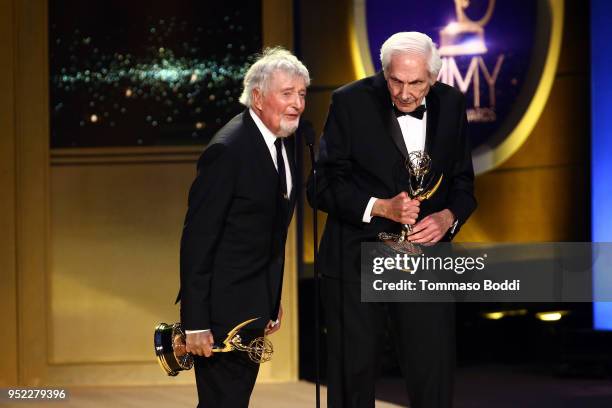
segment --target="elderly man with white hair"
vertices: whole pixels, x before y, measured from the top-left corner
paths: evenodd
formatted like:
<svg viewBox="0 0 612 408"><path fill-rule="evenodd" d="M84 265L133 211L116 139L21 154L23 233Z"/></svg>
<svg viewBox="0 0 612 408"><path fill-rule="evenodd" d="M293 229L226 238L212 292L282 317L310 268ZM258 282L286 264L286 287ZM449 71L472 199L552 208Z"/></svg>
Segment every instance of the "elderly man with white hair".
<svg viewBox="0 0 612 408"><path fill-rule="evenodd" d="M212 139L198 161L196 177L190 189L180 251L180 283L181 321L186 333L186 349L195 356L195 372L200 408L247 407L259 368L245 353L212 353L214 341L221 342L233 327L252 318L260 318L241 331L243 342L248 345L249 339L275 333L281 326L282 310L280 306L286 236L296 198L294 142L292 135L297 128L305 105L306 89L310 81L308 70L295 56L280 47L265 51L246 73L241 101L247 108L228 122Z"/></svg>
<svg viewBox="0 0 612 408"><path fill-rule="evenodd" d="M403 32L392 35L381 47L382 71L370 77L348 84L334 92L319 150L317 199L320 207L328 216L319 251L319 267L323 276L323 292L328 344L328 407L374 407L376 380L386 328L390 330L412 408L451 407L454 367L454 305L435 303L361 303L360 298L360 243L376 241L380 232L400 232L402 223L413 226L408 241L425 244L451 240L477 206L473 192L473 169L466 129L467 122L464 98L460 91L436 81L441 63L436 47L427 35L416 32ZM435 194L423 202L410 198L406 192L406 159L411 151L424 151L431 157L433 172L445 175ZM309 183L309 200L315 193Z"/></svg>

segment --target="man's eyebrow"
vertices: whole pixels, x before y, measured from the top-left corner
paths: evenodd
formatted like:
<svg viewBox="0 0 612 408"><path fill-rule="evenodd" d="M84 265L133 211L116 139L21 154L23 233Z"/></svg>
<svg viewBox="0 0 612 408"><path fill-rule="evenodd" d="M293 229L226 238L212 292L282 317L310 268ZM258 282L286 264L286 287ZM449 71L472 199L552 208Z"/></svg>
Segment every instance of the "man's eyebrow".
<svg viewBox="0 0 612 408"><path fill-rule="evenodd" d="M403 82L405 81L402 81L396 77L392 76L388 76L391 80L399 82L403 84L404 83L413 84L421 82L423 82L423 79L419 78L409 81Z"/></svg>

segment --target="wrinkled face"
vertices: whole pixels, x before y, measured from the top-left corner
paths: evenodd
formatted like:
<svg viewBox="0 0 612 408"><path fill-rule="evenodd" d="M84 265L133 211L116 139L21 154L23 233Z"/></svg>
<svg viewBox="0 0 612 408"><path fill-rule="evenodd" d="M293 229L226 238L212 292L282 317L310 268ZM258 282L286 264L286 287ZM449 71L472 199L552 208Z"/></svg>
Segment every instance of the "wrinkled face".
<svg viewBox="0 0 612 408"><path fill-rule="evenodd" d="M300 116L304 110L305 106L306 86L303 78L285 72L280 70L277 70L272 73L265 90L253 89L253 102L252 106L254 110L269 130L273 132L276 136L285 137L290 135L297 129Z"/></svg>
<svg viewBox="0 0 612 408"><path fill-rule="evenodd" d="M410 112L414 110L421 104L423 99L428 93L433 79L428 71L426 58L423 55L411 53L394 53L391 58L387 67L384 73L392 101L399 111L406 112Z"/></svg>

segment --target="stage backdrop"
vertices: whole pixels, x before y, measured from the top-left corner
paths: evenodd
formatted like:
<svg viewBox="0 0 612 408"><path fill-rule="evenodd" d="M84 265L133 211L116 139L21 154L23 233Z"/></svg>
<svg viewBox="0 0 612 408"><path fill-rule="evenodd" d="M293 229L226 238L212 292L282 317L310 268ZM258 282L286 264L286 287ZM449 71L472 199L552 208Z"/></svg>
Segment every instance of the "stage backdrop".
<svg viewBox="0 0 612 408"><path fill-rule="evenodd" d="M384 40L394 33L402 31L419 31L428 34L438 45L443 64L438 77L440 81L456 87L466 94L468 105L469 134L472 145L475 170L477 174L495 167L510 157L521 145L530 134L542 111L551 90L560 51L563 16L563 2L558 0L538 0L518 3L514 0L436 0L425 2L407 2L399 0L354 0L354 13L355 41L352 51L357 71L369 75L381 69L379 50Z"/></svg>
<svg viewBox="0 0 612 408"><path fill-rule="evenodd" d="M109 52L107 39L89 35L100 15L96 14L87 25L59 33L59 25L49 25L47 0L0 0L2 37L0 112L4 133L0 141L0 269L0 302L4 327L0 334L0 341L7 356L0 360L0 386L40 386L90 384L171 384L195 382L191 372L170 379L160 369L153 354L153 326L159 321L173 322L179 318L178 307L173 304L178 287L179 243L189 186L194 177L197 157L204 147L209 130L234 113L235 78L220 68L216 79L229 86L221 92L218 83L198 89L196 85L212 83L214 74L201 56L187 57L194 47L169 50L166 40L175 34L181 38L181 20L147 21L127 26L127 30L150 29L143 41L152 41L156 50L134 51L133 43L115 43L127 51ZM292 225L288 240L283 302L285 312L282 330L274 335L275 359L261 367L259 381L297 381L297 325L295 229ZM260 13L250 13L242 21L233 13L217 23L237 30L241 23L261 19L261 42L265 45L280 44L292 49L291 3L280 0L263 0ZM128 16L114 14L103 22L113 27ZM242 67L245 59L229 59L223 68ZM186 95L182 67L193 72L186 78L193 92ZM210 117L189 107L197 103L213 111ZM168 16L187 3L165 4ZM220 39L223 32L202 35L202 39ZM60 52L67 52L68 64L59 63ZM158 37L148 35L168 26ZM56 70L49 70L49 62L58 62ZM136 60L125 63L128 52ZM63 8L60 17L65 18L69 10ZM87 2L92 13L100 11Z"/></svg>
<svg viewBox="0 0 612 408"><path fill-rule="evenodd" d="M558 64L552 71L550 90L539 115L524 117L519 124L535 118L531 129L522 132L523 143L506 160L478 176L476 182L476 191L479 207L461 231L457 239L467 242L581 241L590 239L589 152L590 118L588 101L589 97L589 57L588 40L589 4L579 0L528 1L511 3L527 7L526 11L516 10L509 14L499 12L507 9L505 3L500 0L495 3L489 22L482 26L487 53L473 56L455 56L455 85L459 85L458 75L467 86L468 101L473 105L474 78L478 68L481 109L489 106L489 89L484 71L478 59L470 82L465 78L474 57L481 58L491 76L500 55L504 54L495 88L496 96L501 97L512 90L512 76L509 84L498 84L507 68L517 65L507 47L521 46L523 26L527 32L535 33L533 27L517 25L513 30L505 31L515 14L526 14L537 2L536 15L529 21L539 21L542 7L549 16L551 25L543 25L548 30L551 47L545 49L547 56L553 54L557 29L561 27ZM356 22L362 20L358 14L379 2L338 0L332 8L325 0L311 0L301 11L300 44L304 59L312 73L314 80L308 96L307 117L311 119L318 134L322 131L332 90L367 74L363 60L367 57L371 61L373 71L379 44L368 43L369 54L360 49L362 42ZM388 20L379 19L379 29L391 34L392 30L428 30L435 42L441 42L440 33L450 22L458 20L454 0L426 2L399 2L394 7L384 0L378 14L387 13ZM464 12L470 20L478 21L485 16L488 1L474 0ZM312 262L312 240L310 230L310 211L305 211L304 261ZM422 21L408 15L413 9L415 13L424 9ZM532 55L525 60L525 66L532 66L535 60ZM517 77L516 89L527 86ZM369 26L373 17L368 14L365 21ZM549 64L540 76L550 72ZM507 137L502 145L510 143ZM320 221L325 221L321 212Z"/></svg>

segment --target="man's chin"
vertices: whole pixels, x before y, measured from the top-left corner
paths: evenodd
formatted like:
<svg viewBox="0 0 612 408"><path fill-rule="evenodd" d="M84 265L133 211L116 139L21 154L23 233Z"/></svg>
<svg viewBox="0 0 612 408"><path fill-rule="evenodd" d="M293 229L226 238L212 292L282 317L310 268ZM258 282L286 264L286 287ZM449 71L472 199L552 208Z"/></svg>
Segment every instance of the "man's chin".
<svg viewBox="0 0 612 408"><path fill-rule="evenodd" d="M276 136L283 137L287 137L294 133L297 129L299 124L299 119L294 121L289 122L285 122L285 123L281 122L279 134Z"/></svg>
<svg viewBox="0 0 612 408"><path fill-rule="evenodd" d="M414 111L416 108L417 107L415 103L411 103L407 104L396 104L396 108L400 111L406 113L408 113Z"/></svg>

